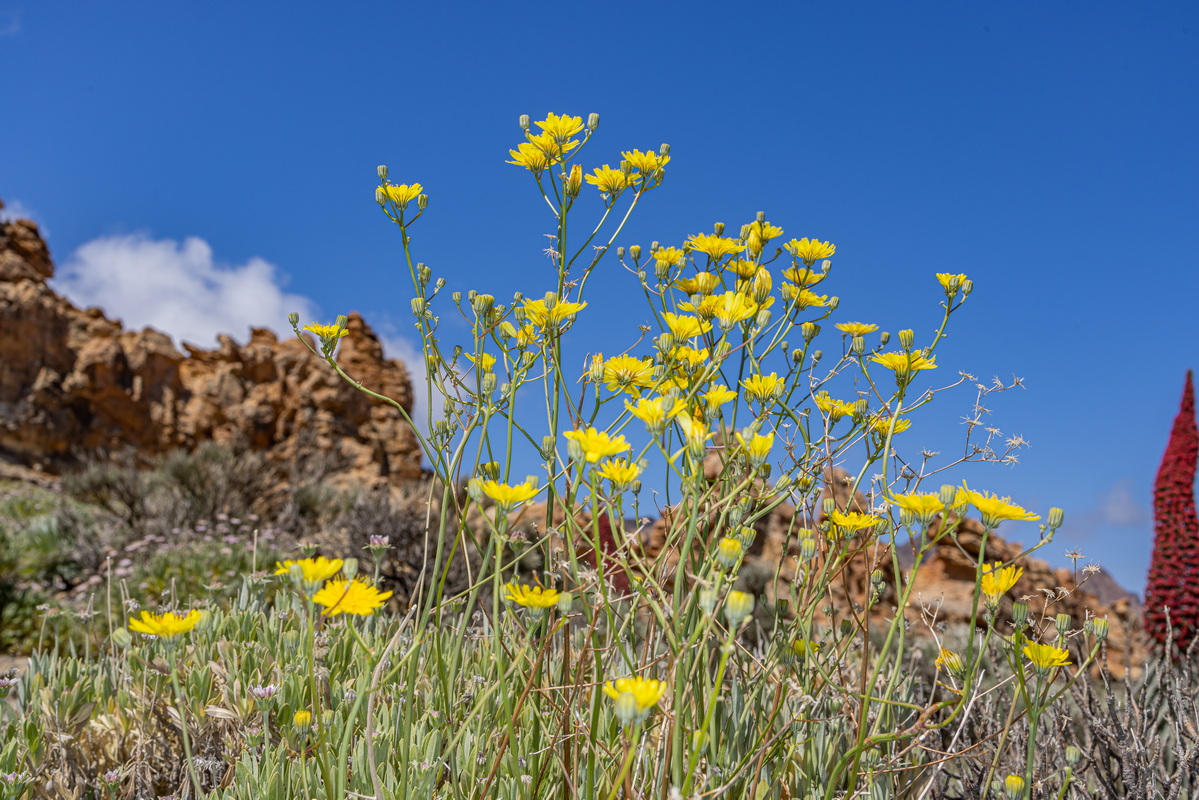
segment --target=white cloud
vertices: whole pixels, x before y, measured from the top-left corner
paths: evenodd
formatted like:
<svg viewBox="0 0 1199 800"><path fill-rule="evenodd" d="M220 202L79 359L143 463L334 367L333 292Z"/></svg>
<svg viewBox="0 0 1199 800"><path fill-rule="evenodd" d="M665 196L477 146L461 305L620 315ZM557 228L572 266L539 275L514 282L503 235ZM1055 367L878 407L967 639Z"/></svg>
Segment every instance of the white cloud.
<svg viewBox="0 0 1199 800"><path fill-rule="evenodd" d="M28 219L37 222L37 216L34 211L19 200L4 200L4 209L0 209L0 221L12 221L18 219ZM41 230L43 237L47 236L45 227L39 223L39 229Z"/></svg>
<svg viewBox="0 0 1199 800"><path fill-rule="evenodd" d="M1137 496L1135 483L1131 478L1122 477L1102 496L1098 508L1101 521L1105 524L1120 527L1134 527L1146 525L1152 520L1148 500Z"/></svg>
<svg viewBox="0 0 1199 800"><path fill-rule="evenodd" d="M140 329L149 326L169 334L177 342L186 341L210 348L217 333L227 333L244 342L250 327L266 327L278 331L287 329L286 314L296 310L304 320L317 318L315 303L307 298L283 291L283 278L275 266L257 256L240 265L223 264L215 260L210 245L198 237L190 237L181 242L138 234L97 238L79 247L59 271L54 285L78 305L101 307L108 315L120 318L128 329Z"/></svg>

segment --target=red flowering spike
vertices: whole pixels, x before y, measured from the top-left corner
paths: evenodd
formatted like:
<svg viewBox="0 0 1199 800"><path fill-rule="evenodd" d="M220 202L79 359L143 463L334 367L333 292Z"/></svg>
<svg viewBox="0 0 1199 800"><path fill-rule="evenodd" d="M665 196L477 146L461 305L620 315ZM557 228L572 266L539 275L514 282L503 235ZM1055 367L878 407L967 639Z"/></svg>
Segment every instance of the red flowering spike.
<svg viewBox="0 0 1199 800"><path fill-rule="evenodd" d="M1199 430L1196 421L1192 372L1188 371L1180 408L1156 479L1154 492L1155 542L1146 591L1144 624L1146 630L1159 645L1164 646L1167 639L1167 607L1176 645L1183 652L1199 633L1199 518L1196 513L1195 490L1196 469L1199 462Z"/></svg>

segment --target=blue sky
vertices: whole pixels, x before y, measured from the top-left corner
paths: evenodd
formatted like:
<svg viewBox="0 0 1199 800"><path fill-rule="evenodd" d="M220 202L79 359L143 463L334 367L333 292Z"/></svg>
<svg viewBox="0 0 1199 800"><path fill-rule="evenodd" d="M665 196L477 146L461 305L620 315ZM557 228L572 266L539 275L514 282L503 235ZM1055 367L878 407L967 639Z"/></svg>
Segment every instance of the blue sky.
<svg viewBox="0 0 1199 800"><path fill-rule="evenodd" d="M938 319L936 272L966 272L977 286L938 357L938 386L962 369L985 381L1021 376L1025 387L991 397L989 423L1031 442L1017 467L982 466L963 474L972 482L1041 512L1055 504L1067 509L1066 529L1042 554L1061 566L1065 549L1078 548L1133 590L1142 588L1152 545L1151 491L1187 369L1197 366L1194 239L1199 209L1199 6L1186 3L765 3L737 13L718 3L487 4L331 3L44 3L0 1L0 73L5 76L0 198L43 225L60 269L59 287L77 302L208 345L218 329L243 339L250 324L284 329L287 310L323 317L359 309L402 356L409 296L396 233L374 204L375 165L385 162L397 182L420 181L433 200L415 235L418 253L454 289L541 294L551 281L541 249L551 222L526 173L503 161L519 140L518 114L600 112L603 121L585 162L617 164L619 150L673 145L668 175L617 243L674 243L724 220L734 232L760 209L793 236L819 236L838 245L829 290L843 298L839 317L929 333ZM630 285L610 261L591 298L599 321L579 330L613 352L632 342L604 338L646 320L622 298ZM919 420L935 450L960 448L973 391L946 392ZM1036 529L1013 527L1007 534L1028 540Z"/></svg>

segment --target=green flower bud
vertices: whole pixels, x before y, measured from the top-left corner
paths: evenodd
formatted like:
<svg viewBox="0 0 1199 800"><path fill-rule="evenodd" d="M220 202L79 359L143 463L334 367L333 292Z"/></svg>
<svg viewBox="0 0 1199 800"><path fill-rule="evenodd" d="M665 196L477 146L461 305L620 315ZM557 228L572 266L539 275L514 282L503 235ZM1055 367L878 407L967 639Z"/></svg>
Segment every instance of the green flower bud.
<svg viewBox="0 0 1199 800"><path fill-rule="evenodd" d="M386 203L386 195L382 187L376 187L375 192L375 197L376 201L380 206L384 206Z"/></svg>
<svg viewBox="0 0 1199 800"><path fill-rule="evenodd" d="M1053 507L1048 510L1047 521L1048 527L1052 530L1060 528L1064 521L1064 510L1057 507Z"/></svg>
<svg viewBox="0 0 1199 800"><path fill-rule="evenodd" d="M538 358L538 354L530 351L522 354L520 362L521 368L526 370L532 367Z"/></svg>
<svg viewBox="0 0 1199 800"><path fill-rule="evenodd" d="M973 290L973 281L968 279L962 282L961 289L964 297L969 295Z"/></svg>
<svg viewBox="0 0 1199 800"><path fill-rule="evenodd" d="M344 315L338 315L335 320L335 324L342 329L348 329L348 317Z"/></svg>
<svg viewBox="0 0 1199 800"><path fill-rule="evenodd" d="M527 133L530 129L531 120L529 114L523 114L519 116L518 124L520 128Z"/></svg>
<svg viewBox="0 0 1199 800"><path fill-rule="evenodd" d="M556 447L556 438L552 435L547 435L543 437L541 445L541 453L544 459L550 459L554 456Z"/></svg>
<svg viewBox="0 0 1199 800"><path fill-rule="evenodd" d="M821 350L817 350L812 353L811 357L813 366L817 364L822 358L823 354Z"/></svg>
<svg viewBox="0 0 1199 800"><path fill-rule="evenodd" d="M756 326L761 327L769 326L772 315L770 309L762 309L758 311L755 320Z"/></svg>
<svg viewBox="0 0 1199 800"><path fill-rule="evenodd" d="M287 317L289 323L293 328L297 326L300 318L299 314L296 312L290 312Z"/></svg>
<svg viewBox="0 0 1199 800"><path fill-rule="evenodd" d="M794 364L800 364L803 360L804 355L804 351L800 348L796 348L791 351L791 358Z"/></svg>
<svg viewBox="0 0 1199 800"><path fill-rule="evenodd" d="M635 495L640 493L642 489L642 482L639 480L634 480L630 485L629 490Z"/></svg>
<svg viewBox="0 0 1199 800"><path fill-rule="evenodd" d="M440 291L446 284L446 279L440 277L434 282L435 291Z"/></svg>
<svg viewBox="0 0 1199 800"><path fill-rule="evenodd" d="M618 259L622 259L625 257L626 249L622 246L618 246L616 251Z"/></svg>
<svg viewBox="0 0 1199 800"><path fill-rule="evenodd" d="M377 174L380 180L385 180L388 176L388 169L387 165L378 165L377 168Z"/></svg>
<svg viewBox="0 0 1199 800"><path fill-rule="evenodd" d="M757 222L760 224L764 224L766 221L766 212L762 211L757 212L755 217Z"/></svg>
<svg viewBox="0 0 1199 800"><path fill-rule="evenodd" d="M497 384L497 378L494 372L488 372L483 375L481 382L481 390L483 395L489 396L495 391Z"/></svg>
<svg viewBox="0 0 1199 800"><path fill-rule="evenodd" d="M429 199L427 194L420 194L417 198L417 203L418 209L423 210L427 209Z"/></svg>
<svg viewBox="0 0 1199 800"><path fill-rule="evenodd" d="M343 559L343 565L342 570L344 577L348 580L353 580L357 574L359 565L358 559L351 557Z"/></svg>
<svg viewBox="0 0 1199 800"><path fill-rule="evenodd" d="M517 337L517 331L514 325L509 321L506 320L500 324L499 331L502 336L509 339Z"/></svg>
<svg viewBox="0 0 1199 800"><path fill-rule="evenodd" d="M725 224L722 222L716 222L713 227L714 229L714 234L717 236L723 236L725 229Z"/></svg>
<svg viewBox="0 0 1199 800"><path fill-rule="evenodd" d="M673 268L670 264L663 262L655 261L654 270L655 277L660 281L665 282L669 277Z"/></svg>
<svg viewBox="0 0 1199 800"><path fill-rule="evenodd" d="M589 114L586 125L587 125L588 130L594 132L598 127L600 122L600 118L599 114L594 112Z"/></svg>
<svg viewBox="0 0 1199 800"><path fill-rule="evenodd" d="M817 551L817 542L814 536L808 536L800 539L800 554L803 559L809 561L816 557Z"/></svg>
<svg viewBox="0 0 1199 800"><path fill-rule="evenodd" d="M640 245L633 245L629 247L629 251L630 255L634 261L638 261L641 257L642 249Z"/></svg>
<svg viewBox="0 0 1199 800"><path fill-rule="evenodd" d="M123 649L129 647L132 642L132 636L129 630L123 627L119 627L112 631L111 638L114 644L119 648Z"/></svg>
<svg viewBox="0 0 1199 800"><path fill-rule="evenodd" d="M560 614L566 615L570 613L573 603L573 594L570 592L561 592L558 598L557 608Z"/></svg>
<svg viewBox="0 0 1199 800"><path fill-rule="evenodd" d="M1011 800L1019 800L1023 797L1026 784L1025 779L1018 775L1008 775L1004 781L1004 791Z"/></svg>
<svg viewBox="0 0 1199 800"><path fill-rule="evenodd" d="M747 592L732 590L727 594L724 610L725 616L731 626L736 629L746 618L752 614L754 607L754 596Z"/></svg>
<svg viewBox="0 0 1199 800"><path fill-rule="evenodd" d="M1056 615L1055 623L1057 632L1063 636L1070 630L1071 622L1070 614L1060 613Z"/></svg>
<svg viewBox="0 0 1199 800"><path fill-rule="evenodd" d="M1107 638L1109 630L1109 621L1106 617L1091 620L1092 633L1096 639L1101 641Z"/></svg>
<svg viewBox="0 0 1199 800"><path fill-rule="evenodd" d="M1072 767L1078 764L1082 756L1082 751L1076 746L1070 745L1065 748L1065 759L1068 765Z"/></svg>
<svg viewBox="0 0 1199 800"><path fill-rule="evenodd" d="M830 310L835 311L839 306L840 300L838 296L831 296L828 301L827 306Z"/></svg>
<svg viewBox="0 0 1199 800"><path fill-rule="evenodd" d="M940 487L939 494L939 499L942 504L948 507L953 505L956 500L958 489L956 485L945 484Z"/></svg>
<svg viewBox="0 0 1199 800"><path fill-rule="evenodd" d="M1012 620L1017 629L1023 628L1029 618L1029 608L1028 604L1021 602L1014 602L1012 610Z"/></svg>
<svg viewBox="0 0 1199 800"><path fill-rule="evenodd" d="M665 156L669 155L670 150L670 146L667 142L660 145L660 156Z"/></svg>
<svg viewBox="0 0 1199 800"><path fill-rule="evenodd" d="M450 296L452 301L455 305L460 305L463 298L463 295L461 291L453 291Z"/></svg>
<svg viewBox="0 0 1199 800"><path fill-rule="evenodd" d="M809 342L817 336L821 332L821 328L818 324L808 321L810 322L804 322L800 327L800 332L805 341Z"/></svg>
<svg viewBox="0 0 1199 800"><path fill-rule="evenodd" d="M492 308L494 304L494 296L487 294L476 294L472 301L472 306L476 314L481 317L485 316Z"/></svg>
<svg viewBox="0 0 1199 800"><path fill-rule="evenodd" d="M863 354L866 348L866 345L864 337L859 335L852 336L850 349L853 354L858 355Z"/></svg>
<svg viewBox="0 0 1199 800"><path fill-rule="evenodd" d="M714 612L716 601L716 592L711 589L702 589L698 594L698 605L705 614L710 615Z"/></svg>
<svg viewBox="0 0 1199 800"><path fill-rule="evenodd" d="M891 336L889 332L885 331L880 333L880 345L885 346L889 343Z"/></svg>
<svg viewBox="0 0 1199 800"><path fill-rule="evenodd" d="M495 461L480 463L477 468L480 475L487 479L494 480L498 479L500 471L500 464Z"/></svg>
<svg viewBox="0 0 1199 800"><path fill-rule="evenodd" d="M903 329L905 330L900 330L898 335L900 346L905 349L911 349L914 344L914 331L910 329Z"/></svg>
<svg viewBox="0 0 1199 800"><path fill-rule="evenodd" d="M430 268L422 262L418 263L416 268L418 280L421 286L427 286L431 279L432 273Z"/></svg>

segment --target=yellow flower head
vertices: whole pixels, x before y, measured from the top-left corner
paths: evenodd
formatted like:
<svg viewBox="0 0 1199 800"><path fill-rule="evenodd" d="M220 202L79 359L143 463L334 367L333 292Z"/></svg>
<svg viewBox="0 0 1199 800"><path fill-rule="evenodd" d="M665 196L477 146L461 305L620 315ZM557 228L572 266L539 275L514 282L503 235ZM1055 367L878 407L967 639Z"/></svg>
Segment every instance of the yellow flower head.
<svg viewBox="0 0 1199 800"><path fill-rule="evenodd" d="M494 355L483 353L477 358L472 354L465 354L467 359L476 365L483 372L490 372L494 366L496 359Z"/></svg>
<svg viewBox="0 0 1199 800"><path fill-rule="evenodd" d="M1034 514L1011 502L1011 497L1000 498L989 493L979 492L963 488L958 493L957 499L974 506L980 513L984 525L992 528L1007 520L1022 521L1032 521L1040 519L1039 515Z"/></svg>
<svg viewBox="0 0 1199 800"><path fill-rule="evenodd" d="M623 725L629 725L642 721L658 703L667 691L667 684L662 681L635 676L627 678L622 678L604 685L603 690L614 702L617 716Z"/></svg>
<svg viewBox="0 0 1199 800"><path fill-rule="evenodd" d="M848 533L855 533L861 530L873 529L883 521L880 517L860 512L851 511L845 512L834 510L828 517L834 526Z"/></svg>
<svg viewBox="0 0 1199 800"><path fill-rule="evenodd" d="M619 169L614 169L606 164L602 167L594 168L594 174L585 176L586 182L597 187L601 193L616 195L641 180L640 176L634 173L626 174Z"/></svg>
<svg viewBox="0 0 1199 800"><path fill-rule="evenodd" d="M740 242L734 239L717 236L713 234L697 234L689 237L686 244L689 249L707 254L711 259L718 260L724 257L740 253L744 247Z"/></svg>
<svg viewBox="0 0 1199 800"><path fill-rule="evenodd" d="M1001 562L996 562L991 565L983 565L980 589L986 597L987 605L993 607L997 606L1001 597L1009 591L1016 584L1024 570L1014 566L1002 567Z"/></svg>
<svg viewBox="0 0 1199 800"><path fill-rule="evenodd" d="M603 365L603 378L609 391L625 391L635 395L639 393L639 389L652 386L654 382L653 374L654 370L652 359L639 359L633 356L621 355L608 359Z"/></svg>
<svg viewBox="0 0 1199 800"><path fill-rule="evenodd" d="M662 317L671 332L677 339L690 339L708 332L712 327L711 323L694 316L679 315L668 312L663 312Z"/></svg>
<svg viewBox="0 0 1199 800"><path fill-rule="evenodd" d="M715 436L714 432L709 431L704 423L686 414L680 414L675 417L689 446L695 451L702 452L706 445L707 440Z"/></svg>
<svg viewBox="0 0 1199 800"><path fill-rule="evenodd" d="M552 327L557 327L562 321L572 319L576 313L587 306L586 302L581 303L558 301L551 307L547 307L545 299L525 300L523 308L526 319L531 323L541 328Z"/></svg>
<svg viewBox="0 0 1199 800"><path fill-rule="evenodd" d="M545 135L553 138L557 143L562 144L583 130L583 119L578 116L559 115L549 112L545 120L535 122Z"/></svg>
<svg viewBox="0 0 1199 800"><path fill-rule="evenodd" d="M638 150L620 152L623 159L635 170L643 174L648 175L665 166L670 160L670 155L663 156L656 152L650 151L642 152Z"/></svg>
<svg viewBox="0 0 1199 800"><path fill-rule="evenodd" d="M525 142L518 145L518 150L508 150L513 159L505 162L523 167L534 173L540 173L558 161L558 157L551 157L544 149L534 142Z"/></svg>
<svg viewBox="0 0 1199 800"><path fill-rule="evenodd" d="M608 460L595 474L599 477L611 481L614 491L622 491L628 488L640 475L642 468L639 463L630 463L626 458Z"/></svg>
<svg viewBox="0 0 1199 800"><path fill-rule="evenodd" d="M754 375L742 382L748 400L764 403L772 402L781 396L785 388L785 381L773 372L769 375Z"/></svg>
<svg viewBox="0 0 1199 800"><path fill-rule="evenodd" d="M736 590L730 590L725 600L724 613L730 625L735 628L752 613L755 605L754 595L748 592Z"/></svg>
<svg viewBox="0 0 1199 800"><path fill-rule="evenodd" d="M962 283L967 280L967 274L936 273L936 276L938 281L942 286L946 293L950 295L956 294Z"/></svg>
<svg viewBox="0 0 1199 800"><path fill-rule="evenodd" d="M940 499L939 494L933 493L908 493L910 494L892 496L888 498L890 503L910 515L912 519L924 524L929 524L934 518L945 510L945 505Z"/></svg>
<svg viewBox="0 0 1199 800"><path fill-rule="evenodd" d="M848 322L844 323L837 323L833 326L842 332L852 336L861 336L878 330L879 326L874 324L855 322Z"/></svg>
<svg viewBox="0 0 1199 800"><path fill-rule="evenodd" d="M892 352L871 356L870 360L894 372L898 381L904 380L912 373L917 371L936 368L935 357L928 358L917 352Z"/></svg>
<svg viewBox="0 0 1199 800"><path fill-rule="evenodd" d="M734 273L739 277L745 279L751 278L757 273L759 266L757 262L751 260L741 259L735 259L728 262L724 265L725 269Z"/></svg>
<svg viewBox="0 0 1199 800"><path fill-rule="evenodd" d="M756 220L748 225L750 235L756 235L765 243L784 234L784 230L767 222L760 222Z"/></svg>
<svg viewBox="0 0 1199 800"><path fill-rule="evenodd" d="M315 334L324 342L342 337L348 334L348 329L339 326L334 324L328 325L312 323L305 326L304 329Z"/></svg>
<svg viewBox="0 0 1199 800"><path fill-rule="evenodd" d="M332 580L325 584L313 597L313 602L324 607L323 616L334 616L342 614L352 614L362 616L370 616L374 611L383 606L392 595L391 591L383 592L362 577L351 580Z"/></svg>
<svg viewBox="0 0 1199 800"><path fill-rule="evenodd" d="M1037 671L1044 674L1054 668L1067 666L1071 664L1068 650L1050 645L1030 643L1023 648L1024 655L1030 660Z"/></svg>
<svg viewBox="0 0 1199 800"><path fill-rule="evenodd" d="M495 501L502 510L506 510L531 499L537 494L538 488L535 482L529 481L522 484L512 485L500 483L494 480L484 480L479 485L483 494Z"/></svg>
<svg viewBox="0 0 1199 800"><path fill-rule="evenodd" d="M738 292L728 291L721 295L710 297L715 301L713 315L722 328L727 329L731 328L736 324L757 314L759 306L750 296Z"/></svg>
<svg viewBox="0 0 1199 800"><path fill-rule="evenodd" d="M809 290L790 283L782 283L780 287L780 293L786 301L794 301L795 309L800 310L810 307L824 307L828 305L828 295L819 295Z"/></svg>
<svg viewBox="0 0 1199 800"><path fill-rule="evenodd" d="M171 612L166 612L155 614L142 610L140 619L134 618L129 623L129 630L166 639L191 631L202 619L202 613L196 609L182 615Z"/></svg>
<svg viewBox="0 0 1199 800"><path fill-rule="evenodd" d="M303 733L307 733L312 728L313 716L310 711L302 709L294 713L293 718L293 724L297 729Z"/></svg>
<svg viewBox="0 0 1199 800"><path fill-rule="evenodd" d="M672 247L662 247L653 251L652 255L657 264L669 267L677 267L683 264L686 258L686 251L680 248Z"/></svg>
<svg viewBox="0 0 1199 800"><path fill-rule="evenodd" d="M406 184L394 185L388 185L381 187L386 199L392 202L400 209L405 209L411 201L416 199L423 191L422 184L415 183L410 185Z"/></svg>
<svg viewBox="0 0 1199 800"><path fill-rule="evenodd" d="M800 287L809 288L823 281L828 275L828 273L814 270L810 267L805 266L803 269L793 267L783 270L782 275L787 279L795 283Z"/></svg>
<svg viewBox="0 0 1199 800"><path fill-rule="evenodd" d="M576 444L580 452L580 456L590 463L596 463L602 458L625 452L631 449L631 445L627 442L623 436L612 437L606 432L600 431L593 427L589 427L584 430L569 431L564 434L566 439Z"/></svg>
<svg viewBox="0 0 1199 800"><path fill-rule="evenodd" d="M935 666L938 671L944 671L955 677L960 677L964 672L964 666L960 654L941 647L938 657L935 662Z"/></svg>
<svg viewBox="0 0 1199 800"><path fill-rule="evenodd" d="M556 589L522 584L506 583L504 589L504 597L515 604L537 611L542 611L554 607L558 602L561 592Z"/></svg>
<svg viewBox="0 0 1199 800"><path fill-rule="evenodd" d="M653 399L640 399L634 406L625 401L625 408L644 423L650 433L656 435L662 432L670 420L674 418L685 410L685 405L681 400L667 397L660 397Z"/></svg>
<svg viewBox="0 0 1199 800"><path fill-rule="evenodd" d="M716 561L722 566L727 569L735 566L742 556L744 549L740 540L732 537L724 536L718 542L715 554Z"/></svg>
<svg viewBox="0 0 1199 800"><path fill-rule="evenodd" d="M891 422L889 417L875 417L869 421L870 430L879 435L886 436L890 430ZM911 420L907 418L902 418L895 421L894 433L899 434L909 429L911 425Z"/></svg>
<svg viewBox="0 0 1199 800"><path fill-rule="evenodd" d="M830 257L835 253L836 246L827 241L821 242L817 239L804 238L799 240L793 239L784 246L794 257L800 259L809 267L819 260Z"/></svg>
<svg viewBox="0 0 1199 800"><path fill-rule="evenodd" d="M743 450L751 466L755 468L762 465L766 460L773 445L774 437L773 433L765 435L753 434L748 441L738 432L735 437Z"/></svg>
<svg viewBox="0 0 1199 800"><path fill-rule="evenodd" d="M710 359L710 353L707 348L699 349L683 346L679 346L672 349L668 355L671 363L681 365L684 369L693 370L707 363Z"/></svg>
<svg viewBox="0 0 1199 800"><path fill-rule="evenodd" d="M288 575L293 565L298 565L302 572L304 584L315 587L340 572L344 563L342 559L329 559L320 555L319 557L296 560L286 560L281 563L277 562L275 575Z"/></svg>
<svg viewBox="0 0 1199 800"><path fill-rule="evenodd" d="M694 277L686 279L679 279L674 283L678 289L688 295L710 295L719 285L720 279L716 274L709 272L699 272Z"/></svg>
<svg viewBox="0 0 1199 800"><path fill-rule="evenodd" d="M822 645L821 643L809 640L797 639L791 643L790 648L795 655L802 658L808 655L817 653Z"/></svg>
<svg viewBox="0 0 1199 800"><path fill-rule="evenodd" d="M852 417L856 411L856 403L832 399L826 391L822 391L813 397L813 401L817 407L823 414L827 415L835 422L844 416L848 416Z"/></svg>
<svg viewBox="0 0 1199 800"><path fill-rule="evenodd" d="M737 393L725 386L717 384L713 384L700 397L703 401L705 408L710 412L715 412L721 406L729 402L737 397Z"/></svg>

